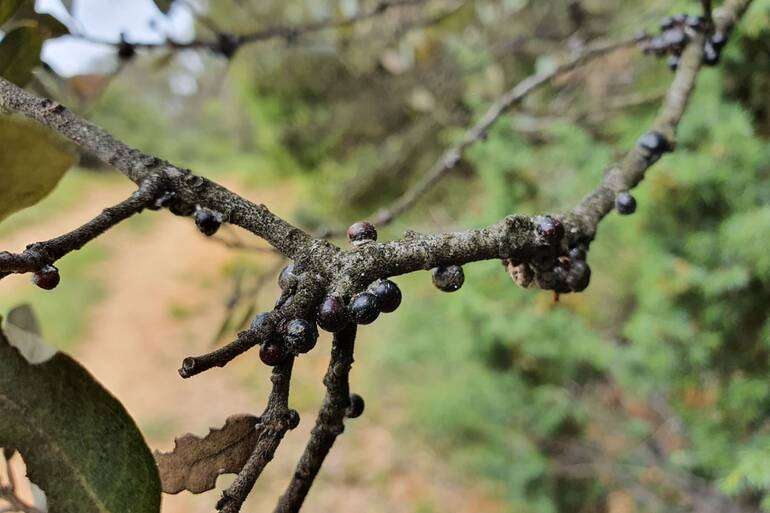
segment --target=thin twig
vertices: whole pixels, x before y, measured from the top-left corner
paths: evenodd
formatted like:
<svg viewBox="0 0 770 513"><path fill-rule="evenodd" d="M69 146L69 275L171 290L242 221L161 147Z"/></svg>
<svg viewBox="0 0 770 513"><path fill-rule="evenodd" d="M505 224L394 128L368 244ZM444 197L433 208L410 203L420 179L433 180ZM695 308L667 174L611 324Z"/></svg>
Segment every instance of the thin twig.
<svg viewBox="0 0 770 513"><path fill-rule="evenodd" d="M169 38L162 42L129 42L135 49L158 49L162 48L174 50L198 49L221 50L222 39L226 39L232 46L233 52L244 45L276 39L283 39L290 43L302 36L327 30L348 27L361 22L384 14L394 8L421 5L429 0L381 0L373 8L343 19L329 18L318 21L293 26L287 25L279 25L244 34L234 34L226 32L219 32L217 40L199 39L194 39L190 41L177 41ZM90 43L109 46L118 46L122 42L101 39L82 33L74 33L73 36Z"/></svg>
<svg viewBox="0 0 770 513"><path fill-rule="evenodd" d="M133 193L129 198L114 206L104 210L94 218L83 225L68 233L50 240L29 245L22 253L15 254L7 252L0 252L0 270L4 273L18 273L35 272L45 265L51 264L69 253L80 249L86 244L121 222L140 212L154 201L161 185L156 177L143 182L138 190Z"/></svg>
<svg viewBox="0 0 770 513"><path fill-rule="evenodd" d="M346 409L349 405L349 372L354 360L353 356L356 333L356 324L352 324L334 335L330 361L324 380L327 391L325 398L309 440L286 490L277 503L274 513L295 513L300 509L325 459L336 439L344 430L344 421Z"/></svg>

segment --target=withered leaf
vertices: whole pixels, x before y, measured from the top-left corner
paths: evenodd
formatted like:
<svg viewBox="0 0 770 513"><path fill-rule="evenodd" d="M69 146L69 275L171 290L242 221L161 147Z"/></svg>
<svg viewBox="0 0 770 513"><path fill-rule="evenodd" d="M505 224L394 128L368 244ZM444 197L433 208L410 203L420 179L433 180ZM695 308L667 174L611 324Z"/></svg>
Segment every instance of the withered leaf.
<svg viewBox="0 0 770 513"><path fill-rule="evenodd" d="M208 491L215 487L217 477L222 474L239 472L243 467L256 446L259 434L258 424L259 418L252 415L238 414L229 417L221 429L211 428L208 434L202 438L189 433L176 439L174 451L167 453L155 452L155 458L157 462L161 478L162 489L164 493L173 494L186 490L196 494Z"/></svg>

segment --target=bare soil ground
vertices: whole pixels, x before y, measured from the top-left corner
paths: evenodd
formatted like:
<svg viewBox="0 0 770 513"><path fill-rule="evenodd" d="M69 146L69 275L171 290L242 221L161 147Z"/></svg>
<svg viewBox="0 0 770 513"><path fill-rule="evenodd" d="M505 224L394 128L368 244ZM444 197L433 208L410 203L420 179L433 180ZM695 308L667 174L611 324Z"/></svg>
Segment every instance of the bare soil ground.
<svg viewBox="0 0 770 513"><path fill-rule="evenodd" d="M183 381L176 372L183 357L209 350L212 336L221 318L228 288L222 269L237 257L233 251L200 235L190 221L165 214L153 214L153 223L143 231L116 229L102 237L109 255L97 271L107 294L89 310L86 331L73 354L110 390L120 398L141 427L153 449L171 450L174 437L189 431L201 435L211 426L220 426L232 413L262 411L267 390L269 370L259 362L256 352L248 353L229 366ZM448 468L441 458L388 423L365 416L349 423L309 496L304 512L383 513L447 511L455 512L494 513L504 508L480 485ZM296 367L294 406L301 412L301 426L287 435L274 460L260 480L243 511L247 513L271 511L276 498L282 493L312 426L322 390L321 382L329 347L328 339L322 339L315 351L301 359ZM99 206L64 213L44 225L25 227L0 241L1 249L20 249L25 243L54 235L99 211ZM212 513L220 492L214 491L196 497L185 492L175 496L164 495L163 513ZM129 189L115 186L87 192L88 205L106 205L122 198ZM281 211L289 208L280 202L289 195L280 190L250 196ZM25 277L0 284L0 290L4 295L29 284ZM353 377L375 363L359 354ZM219 479L220 489L232 479L226 476ZM376 417L399 418L398 413ZM362 329L364 338L373 336Z"/></svg>

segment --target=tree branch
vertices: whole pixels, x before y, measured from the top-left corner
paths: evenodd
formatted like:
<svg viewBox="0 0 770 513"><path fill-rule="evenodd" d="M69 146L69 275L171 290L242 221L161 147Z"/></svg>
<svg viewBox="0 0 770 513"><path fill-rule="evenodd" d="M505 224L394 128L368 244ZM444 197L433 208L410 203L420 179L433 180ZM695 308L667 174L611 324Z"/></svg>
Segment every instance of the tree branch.
<svg viewBox="0 0 770 513"><path fill-rule="evenodd" d="M354 345L356 336L356 326L352 324L343 330L335 334L332 347L332 352L328 369L323 381L328 390L309 440L286 490L277 503L274 513L295 513L300 509L325 459L336 439L344 430L345 409L350 405L348 376L353 362Z"/></svg>
<svg viewBox="0 0 770 513"><path fill-rule="evenodd" d="M313 22L293 26L287 25L279 25L244 34L235 34L218 30L218 36L216 40L200 39L195 39L185 42L168 39L159 43L135 42L127 42L133 49L153 49L194 50L207 49L230 57L239 49L245 45L276 39L283 39L290 43L303 36L327 30L348 27L367 20L383 15L394 8L420 5L425 3L429 0L381 0L372 8L342 19L329 18ZM80 33L72 35L89 43L118 47L127 43L123 41L113 41L96 38L85 34ZM211 30L215 30L214 26L210 26ZM206 24L211 25L210 21Z"/></svg>
<svg viewBox="0 0 770 513"><path fill-rule="evenodd" d="M161 186L158 178L154 177L143 182L139 189L127 199L120 203L104 210L94 218L80 227L68 233L50 240L31 244L21 253L15 254L7 252L0 252L0 278L10 273L18 273L35 272L45 265L50 265L67 254L80 249L86 244L116 225L143 210L154 202Z"/></svg>
<svg viewBox="0 0 770 513"><path fill-rule="evenodd" d="M266 466L273 458L276 451L285 434L291 427L291 412L288 408L288 399L291 375L294 358L289 356L284 363L274 367L271 379L273 386L266 408L261 417L262 429L255 449L247 462L232 484L223 494L215 507L222 513L237 513L250 492L259 476Z"/></svg>

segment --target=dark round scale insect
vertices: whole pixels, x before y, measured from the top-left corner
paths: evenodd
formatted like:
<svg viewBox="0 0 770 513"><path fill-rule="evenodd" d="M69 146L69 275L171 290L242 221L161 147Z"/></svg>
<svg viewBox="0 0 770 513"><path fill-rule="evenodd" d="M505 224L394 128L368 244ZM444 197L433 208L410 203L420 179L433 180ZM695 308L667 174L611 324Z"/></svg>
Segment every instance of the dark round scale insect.
<svg viewBox="0 0 770 513"><path fill-rule="evenodd" d="M368 291L377 297L379 308L381 312L388 313L395 311L399 306L402 300L402 295L398 286L390 280L386 279L381 279L374 282L368 287Z"/></svg>
<svg viewBox="0 0 770 513"><path fill-rule="evenodd" d="M373 224L366 221L360 221L353 224L348 228L347 233L348 238L351 244L355 246L369 242L376 241L377 239L377 231Z"/></svg>
<svg viewBox="0 0 770 513"><path fill-rule="evenodd" d="M253 319L250 325L250 329L253 331L267 334L272 332L274 329L274 322L272 318L269 313L265 312L258 315Z"/></svg>
<svg viewBox="0 0 770 513"><path fill-rule="evenodd" d="M278 343L274 341L266 341L260 346L259 356L263 363L269 366L276 366L282 362L286 355L284 348Z"/></svg>
<svg viewBox="0 0 770 513"><path fill-rule="evenodd" d="M615 202L615 206L618 212L622 215L629 215L634 213L637 206L635 198L627 192L620 192L616 197Z"/></svg>
<svg viewBox="0 0 770 513"><path fill-rule="evenodd" d="M279 275L278 280L278 284L282 291L290 290L295 288L298 283L298 277L295 271L295 266L292 262L282 269Z"/></svg>
<svg viewBox="0 0 770 513"><path fill-rule="evenodd" d="M198 208L195 213L194 217L196 225L201 232L202 233L207 236L212 236L217 232L222 223L223 219L221 214L206 208Z"/></svg>
<svg viewBox="0 0 770 513"><path fill-rule="evenodd" d="M703 52L703 64L707 66L713 66L719 63L720 57L720 53L718 49L714 46L710 39L704 43Z"/></svg>
<svg viewBox="0 0 770 513"><path fill-rule="evenodd" d="M290 430L292 430L298 427L300 422L300 416L298 412L294 409L290 409L287 414L288 426Z"/></svg>
<svg viewBox="0 0 770 513"><path fill-rule="evenodd" d="M720 50L725 46L728 40L727 35L723 32L716 32L711 36L710 41L712 45L715 49Z"/></svg>
<svg viewBox="0 0 770 513"><path fill-rule="evenodd" d="M365 402L363 398L359 395L355 393L351 393L349 397L349 405L346 410L345 415L349 418L356 418L362 415L364 411L365 407Z"/></svg>
<svg viewBox="0 0 770 513"><path fill-rule="evenodd" d="M348 323L348 317L346 309L342 300L338 296L330 295L325 297L319 306L316 321L319 327L330 332L337 332L344 328Z"/></svg>
<svg viewBox="0 0 770 513"><path fill-rule="evenodd" d="M60 275L58 269L52 265L45 265L33 274L32 279L33 284L45 290L51 290L57 287L60 282Z"/></svg>
<svg viewBox="0 0 770 513"><path fill-rule="evenodd" d="M353 297L348 307L352 320L357 324L369 324L376 320L380 312L378 301L376 296L369 292L361 292Z"/></svg>
<svg viewBox="0 0 770 513"><path fill-rule="evenodd" d="M221 33L217 37L217 42L214 50L221 55L228 59L232 58L240 47L240 43L237 37L231 34Z"/></svg>
<svg viewBox="0 0 770 513"><path fill-rule="evenodd" d="M568 256L571 261L581 260L585 261L587 258L587 253L585 249L579 246L575 246L569 250Z"/></svg>
<svg viewBox="0 0 770 513"><path fill-rule="evenodd" d="M640 137L637 143L647 154L647 160L651 164L657 161L663 153L669 152L674 149L664 135L656 131L649 131Z"/></svg>
<svg viewBox="0 0 770 513"><path fill-rule="evenodd" d="M554 243L560 241L563 237L565 232L564 227L561 221L551 216L539 216L535 219L536 225L536 229L539 235L549 243Z"/></svg>
<svg viewBox="0 0 770 513"><path fill-rule="evenodd" d="M289 349L297 353L307 353L315 347L318 336L318 332L314 324L304 319L297 318L290 321L286 325L284 338Z"/></svg>
<svg viewBox="0 0 770 513"><path fill-rule="evenodd" d="M434 285L440 290L447 292L453 292L460 289L464 282L464 273L462 267L455 265L448 266L440 266L433 269L432 274L432 280Z"/></svg>
<svg viewBox="0 0 770 513"><path fill-rule="evenodd" d="M580 292L586 289L590 283L591 269L585 261L581 260L575 260L572 264L567 274L566 284L572 292Z"/></svg>

